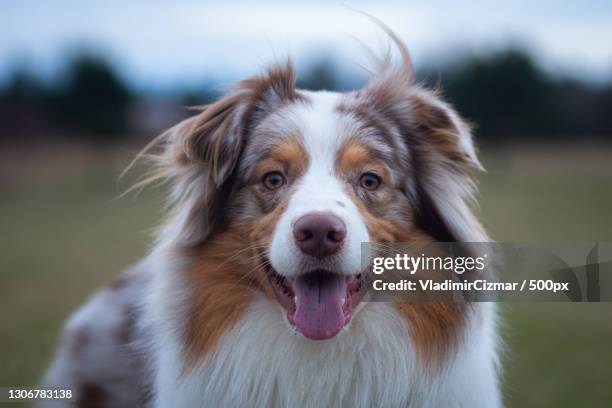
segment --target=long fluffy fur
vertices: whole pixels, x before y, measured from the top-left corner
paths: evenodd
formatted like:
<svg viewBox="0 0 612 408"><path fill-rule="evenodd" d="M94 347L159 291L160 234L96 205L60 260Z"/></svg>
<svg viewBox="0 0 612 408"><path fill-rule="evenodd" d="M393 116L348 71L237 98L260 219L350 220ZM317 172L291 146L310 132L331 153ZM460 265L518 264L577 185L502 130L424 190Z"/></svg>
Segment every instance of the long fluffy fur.
<svg viewBox="0 0 612 408"><path fill-rule="evenodd" d="M150 255L116 284L103 290L71 318L64 331L63 341L44 381L48 385L73 387L82 407L94 402L103 406L296 406L448 406L493 407L501 405L497 374L497 342L494 305L412 304L362 304L344 330L332 340L317 343L303 337L285 320L258 262L270 247L275 268L294 251L281 234L292 216L304 211L305 203L321 197L344 218L364 225L356 232L391 242L406 240L466 241L484 242L489 239L469 207L475 190L471 172L480 168L469 127L436 93L414 86L409 51L391 30L376 20L398 47L402 61L395 65L389 53L379 60L379 70L362 90L351 94L313 93L294 89L295 77L290 62L237 84L229 94L158 137L135 159L151 159L154 168L135 188L159 182L170 182L169 214ZM318 185L316 176L333 174L335 162L346 145L377 149L388 156L401 183L385 202L395 203L385 212L343 188L336 179ZM299 172L303 182L281 198L248 187L265 149L277 148L282 143L298 140L293 154L305 152ZM240 306L211 320L222 301L240 302ZM192 341L202 330L218 333L211 342ZM299 189L310 183L321 190L318 194ZM421 364L435 358L439 365ZM120 363L108 366L114 355ZM122 370L118 383L115 368Z"/></svg>

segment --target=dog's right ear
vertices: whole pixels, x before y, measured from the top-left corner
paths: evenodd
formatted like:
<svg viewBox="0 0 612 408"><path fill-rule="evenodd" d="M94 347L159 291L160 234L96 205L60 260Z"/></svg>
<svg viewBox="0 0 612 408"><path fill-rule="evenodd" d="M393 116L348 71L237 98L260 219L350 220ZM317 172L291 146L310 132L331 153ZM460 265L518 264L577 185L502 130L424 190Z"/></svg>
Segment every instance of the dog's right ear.
<svg viewBox="0 0 612 408"><path fill-rule="evenodd" d="M188 165L198 164L206 168L208 179L217 186L221 186L233 170L238 160L245 138L262 118L284 103L294 101L299 97L294 87L295 81L294 70L289 62L285 65L270 69L263 75L250 78L234 85L231 92L216 102L204 107L201 113L184 121L171 130L175 164Z"/></svg>
<svg viewBox="0 0 612 408"><path fill-rule="evenodd" d="M248 136L262 118L284 104L301 99L295 88L295 78L293 66L289 63L269 69L265 74L247 79L234 85L230 93L204 108L198 115L185 120L164 133L159 140L163 146L161 154L156 157L158 168L153 180L170 179L174 181L172 200L181 210L180 219L181 226L177 226L182 243L193 245L203 241L214 228L217 221L222 218L222 209L224 200L229 193L232 175Z"/></svg>

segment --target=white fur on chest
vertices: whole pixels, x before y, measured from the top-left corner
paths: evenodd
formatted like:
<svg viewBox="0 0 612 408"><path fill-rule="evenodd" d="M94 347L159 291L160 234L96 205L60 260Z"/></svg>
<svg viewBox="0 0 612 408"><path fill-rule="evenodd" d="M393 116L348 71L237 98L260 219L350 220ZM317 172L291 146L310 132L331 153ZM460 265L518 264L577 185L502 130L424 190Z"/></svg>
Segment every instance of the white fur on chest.
<svg viewBox="0 0 612 408"><path fill-rule="evenodd" d="M184 374L179 344L172 335L165 336L158 351L155 406L195 407L199 406L310 407L362 407L481 406L496 407L499 403L494 365L486 348L491 349L491 344L473 344L482 351L475 353L475 347L469 347L438 374L427 374L417 367L416 357L408 335L406 324L389 304L377 303L367 304L346 329L331 341L313 342L290 330L277 307L262 296L255 301L235 328L223 337L215 352L198 365L188 375Z"/></svg>

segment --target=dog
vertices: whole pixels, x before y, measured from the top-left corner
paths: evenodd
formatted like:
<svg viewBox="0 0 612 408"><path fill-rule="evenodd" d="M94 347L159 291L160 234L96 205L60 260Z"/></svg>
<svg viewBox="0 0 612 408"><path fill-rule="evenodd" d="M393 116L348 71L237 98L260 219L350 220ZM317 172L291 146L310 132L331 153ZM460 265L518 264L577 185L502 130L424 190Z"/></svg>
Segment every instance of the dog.
<svg viewBox="0 0 612 408"><path fill-rule="evenodd" d="M489 239L470 208L474 192L473 174L482 168L476 154L470 127L437 92L414 84L408 49L394 33L384 27L401 55L401 62L384 55L368 83L361 90L345 93L297 90L292 63L276 65L259 75L237 83L228 94L158 137L147 150L155 169L142 183L169 182L171 210L150 254L111 285L102 289L67 322L55 357L46 374L44 385L73 389L74 405L86 407L185 407L208 406L241 407L498 407L503 405L499 388L498 337L493 303L462 304L449 302L368 302L360 253L362 242L483 242Z"/></svg>

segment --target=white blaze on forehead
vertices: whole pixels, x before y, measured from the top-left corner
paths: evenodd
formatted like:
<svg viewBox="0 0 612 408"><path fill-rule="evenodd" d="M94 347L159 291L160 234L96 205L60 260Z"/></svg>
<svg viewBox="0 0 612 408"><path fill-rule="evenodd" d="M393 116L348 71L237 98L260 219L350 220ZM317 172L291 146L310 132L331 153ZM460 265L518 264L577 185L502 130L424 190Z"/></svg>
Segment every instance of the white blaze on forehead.
<svg viewBox="0 0 612 408"><path fill-rule="evenodd" d="M361 243L368 240L368 232L356 206L346 192L347 185L336 172L337 155L347 138L353 133L352 128L355 124L347 116L339 114L336 109L341 94L327 92L305 92L310 103L291 106L286 115L298 129L309 158L309 166L303 176L297 181L287 209L280 219L276 227L270 249L270 260L275 270L280 274L286 276L295 276L306 271L300 269L308 262L294 243L293 232L293 225L297 219L311 212L330 212L342 219L346 225L347 235L340 253L331 260L332 264L325 267L333 268L334 272L346 274L357 274L361 272Z"/></svg>

